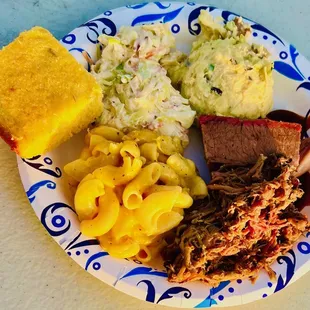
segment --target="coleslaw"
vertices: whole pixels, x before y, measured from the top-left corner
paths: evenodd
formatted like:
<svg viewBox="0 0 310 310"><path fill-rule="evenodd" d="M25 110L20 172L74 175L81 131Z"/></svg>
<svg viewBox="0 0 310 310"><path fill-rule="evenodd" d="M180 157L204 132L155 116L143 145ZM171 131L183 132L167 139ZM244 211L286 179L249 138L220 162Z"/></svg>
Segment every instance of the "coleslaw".
<svg viewBox="0 0 310 310"><path fill-rule="evenodd" d="M162 135L177 136L187 141L187 130L194 121L195 113L190 107L187 99L183 98L179 92L173 88L166 71L159 62L161 58L169 53L171 48L175 46L175 39L166 26L162 24L146 25L134 27L122 27L115 37L101 35L98 39L103 47L101 57L96 64L92 66L92 73L102 88L104 93L103 103L104 111L98 122L104 125L108 125L121 130L141 129L145 128L157 131Z"/></svg>

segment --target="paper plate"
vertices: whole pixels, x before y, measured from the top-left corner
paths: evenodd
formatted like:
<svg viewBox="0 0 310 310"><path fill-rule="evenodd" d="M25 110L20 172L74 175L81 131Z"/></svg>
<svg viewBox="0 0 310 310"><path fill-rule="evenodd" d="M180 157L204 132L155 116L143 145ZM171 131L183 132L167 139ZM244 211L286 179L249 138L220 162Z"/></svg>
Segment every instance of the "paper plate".
<svg viewBox="0 0 310 310"><path fill-rule="evenodd" d="M138 262L112 258L98 244L96 239L84 237L79 230L79 224L62 170L64 165L70 161L76 159L82 147L84 133L82 133L48 154L30 159L17 159L22 181L29 200L43 226L68 255L87 271L99 279L121 291L148 302L177 307L206 308L216 304L222 307L242 304L266 297L284 288L310 270L310 234L300 239L286 255L279 257L272 267L276 272L276 282L271 282L266 273L262 271L255 285L247 280L238 280L234 282L222 282L218 287L212 288L200 282L184 284L168 283L165 269L153 269ZM202 5L191 2L155 2L138 4L107 11L80 26L64 37L61 42L79 62L87 68L87 64L81 53L85 50L92 59L96 60L96 41L99 34L115 35L122 25L139 25L149 23L167 23L175 36L178 48L186 52L190 51L191 43L200 32L200 27L197 21L200 10L207 10L214 16L221 16L225 20L231 20L237 14L210 6ZM253 31L251 40L267 47L272 55L275 65L274 109L284 108L306 116L310 107L310 63L290 44L263 26L251 20L245 20L251 24ZM199 132L191 131L191 144L186 152L187 156L193 158L203 176L207 174ZM310 207L303 210L310 216Z"/></svg>

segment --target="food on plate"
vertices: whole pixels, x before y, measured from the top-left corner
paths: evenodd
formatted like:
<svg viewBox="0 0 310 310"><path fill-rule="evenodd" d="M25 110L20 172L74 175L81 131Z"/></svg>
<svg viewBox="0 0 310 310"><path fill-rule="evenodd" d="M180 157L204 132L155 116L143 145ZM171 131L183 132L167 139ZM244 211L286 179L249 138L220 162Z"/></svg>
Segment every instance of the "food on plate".
<svg viewBox="0 0 310 310"><path fill-rule="evenodd" d="M242 120L235 118L215 116L200 116L200 121L206 158L210 162L214 162L230 164L244 164L256 162L260 154L268 155L272 153L282 154L291 159L293 164L297 166L299 162L299 153L301 134L301 125L295 123L279 122L266 119L252 120Z"/></svg>
<svg viewBox="0 0 310 310"><path fill-rule="evenodd" d="M161 60L162 65L168 70L168 74L176 87L180 87L182 96L189 99L191 105L198 115L211 114L252 119L263 117L271 110L273 103L273 78L272 74L273 64L269 57L269 52L262 46L248 43L247 38L251 31L250 26L243 23L241 16L223 25L219 23L205 10L201 10L199 21L202 30L188 57L179 52L169 54Z"/></svg>
<svg viewBox="0 0 310 310"><path fill-rule="evenodd" d="M11 43L0 51L0 135L16 153L22 157L29 158L46 152L56 147L76 133L85 128L102 113L102 90L95 80L46 29L35 27L30 30L22 33Z"/></svg>
<svg viewBox="0 0 310 310"><path fill-rule="evenodd" d="M249 278L254 281L262 269L266 270L272 279L275 275L270 266L279 256L285 254L301 236L310 229L310 224L306 216L300 213L294 205L295 201L303 195L303 191L299 187L299 181L294 175L296 169L286 157L271 155L267 157L261 155L255 165L245 166L228 166L224 165L217 171L213 172L211 181L208 186L209 198L198 201L185 213L184 219L177 228L174 241L164 251L165 265L167 269L169 282L183 282L201 280L211 285L217 286L221 281Z"/></svg>
<svg viewBox="0 0 310 310"><path fill-rule="evenodd" d="M197 175L195 164L183 156L184 147L180 138L168 136L162 136L150 130L132 131L126 135L113 127L101 126L90 130L86 137L86 145L81 154L80 158L66 165L63 169L71 179L71 185L75 182L76 190L74 198L75 209L81 222L80 230L84 235L98 238L102 247L115 257L126 258L135 256L140 260L146 262L151 260L161 249L165 245L162 234L177 226L183 218L184 209L191 206L194 198L201 198L207 196L207 187L203 180Z"/></svg>
<svg viewBox="0 0 310 310"><path fill-rule="evenodd" d="M164 68L160 65L159 60L168 53L175 44L175 39L165 24L157 24L132 27L121 27L119 32L115 37L100 35L98 39L102 46L102 53L96 64L92 66L92 73L102 88L104 93L103 102L104 110L98 124L111 126L124 131L136 129L150 129L158 132L162 135L175 136L187 140L187 130L192 124L196 113L190 107L187 99L183 98L178 91L173 88Z"/></svg>

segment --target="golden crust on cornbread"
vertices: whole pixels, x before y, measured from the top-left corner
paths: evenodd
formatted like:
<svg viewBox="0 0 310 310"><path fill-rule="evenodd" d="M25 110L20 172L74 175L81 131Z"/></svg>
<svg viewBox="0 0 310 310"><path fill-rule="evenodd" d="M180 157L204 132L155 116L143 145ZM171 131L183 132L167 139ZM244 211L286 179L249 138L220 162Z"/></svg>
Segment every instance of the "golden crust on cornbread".
<svg viewBox="0 0 310 310"><path fill-rule="evenodd" d="M22 157L29 158L46 152L56 147L76 133L85 128L102 113L102 90L95 80L46 29L35 27L30 30L22 33L11 43L0 51L0 135L11 147L14 151Z"/></svg>

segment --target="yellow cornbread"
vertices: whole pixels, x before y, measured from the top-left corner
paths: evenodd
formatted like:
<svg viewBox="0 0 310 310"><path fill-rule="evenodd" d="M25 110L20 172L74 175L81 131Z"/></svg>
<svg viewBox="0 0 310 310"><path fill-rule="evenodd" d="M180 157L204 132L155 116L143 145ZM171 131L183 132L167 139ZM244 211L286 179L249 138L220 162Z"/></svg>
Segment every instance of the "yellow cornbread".
<svg viewBox="0 0 310 310"><path fill-rule="evenodd" d="M0 135L11 147L14 151L22 157L29 158L42 154L56 147L76 133L85 128L101 114L103 109L102 101L102 90L95 80L53 36L46 30L40 27L35 27L30 30L22 33L11 43L0 51Z"/></svg>

